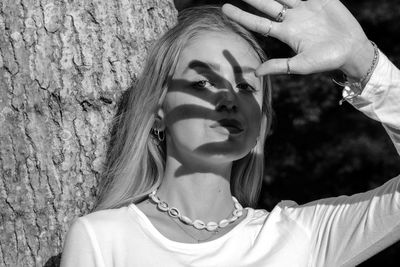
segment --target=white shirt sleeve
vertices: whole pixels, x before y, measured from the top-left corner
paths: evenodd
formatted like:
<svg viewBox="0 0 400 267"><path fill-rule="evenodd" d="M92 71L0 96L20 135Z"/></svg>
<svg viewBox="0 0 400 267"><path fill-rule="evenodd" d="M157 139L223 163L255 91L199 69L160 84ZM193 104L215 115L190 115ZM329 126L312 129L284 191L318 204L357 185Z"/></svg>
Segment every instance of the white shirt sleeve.
<svg viewBox="0 0 400 267"><path fill-rule="evenodd" d="M85 218L80 217L74 221L68 232L64 245L61 261L61 267L105 267L95 234Z"/></svg>
<svg viewBox="0 0 400 267"><path fill-rule="evenodd" d="M400 239L400 176L397 176L374 190L350 196L343 196L319 200L303 205L289 204L284 208L284 212L308 231L311 238L310 244L312 253L309 262L309 266L355 266ZM376 69L361 95L356 97L349 101L353 106L368 116L381 122L400 155L400 71L380 51L380 58Z"/></svg>
<svg viewBox="0 0 400 267"><path fill-rule="evenodd" d="M353 106L374 120L380 121L390 137L399 155L400 155L400 70L390 62L384 54L380 52L379 55L379 61L377 66L368 83L365 87L361 95L349 101Z"/></svg>

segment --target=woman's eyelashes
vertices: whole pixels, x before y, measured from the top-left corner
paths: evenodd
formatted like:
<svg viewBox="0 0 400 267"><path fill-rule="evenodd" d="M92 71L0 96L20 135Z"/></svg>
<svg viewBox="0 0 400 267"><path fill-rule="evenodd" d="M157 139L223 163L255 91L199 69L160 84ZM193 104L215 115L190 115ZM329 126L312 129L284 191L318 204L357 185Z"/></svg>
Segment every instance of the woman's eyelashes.
<svg viewBox="0 0 400 267"><path fill-rule="evenodd" d="M210 88L215 86L216 85L207 80L200 80L192 83L192 87L196 89L201 89Z"/></svg>
<svg viewBox="0 0 400 267"><path fill-rule="evenodd" d="M212 82L208 80L202 79L204 80L200 80L196 81L191 84L193 88L198 89L209 89L213 87L216 87L216 83ZM257 91L253 86L246 82L241 82L236 85L236 87L239 91L251 93Z"/></svg>
<svg viewBox="0 0 400 267"><path fill-rule="evenodd" d="M243 90L243 91L252 93L257 91L254 87L249 84L245 82L241 83L239 83L236 87L241 90Z"/></svg>

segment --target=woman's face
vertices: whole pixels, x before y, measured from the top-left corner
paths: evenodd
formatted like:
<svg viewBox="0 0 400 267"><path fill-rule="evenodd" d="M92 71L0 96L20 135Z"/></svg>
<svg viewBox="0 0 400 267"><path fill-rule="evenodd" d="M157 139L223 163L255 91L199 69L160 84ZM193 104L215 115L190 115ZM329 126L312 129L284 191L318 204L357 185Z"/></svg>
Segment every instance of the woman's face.
<svg viewBox="0 0 400 267"><path fill-rule="evenodd" d="M241 37L232 33L210 32L204 32L188 43L181 53L175 72L168 86L168 90L163 103L162 110L167 136L167 153L182 160L193 160L217 164L224 162L230 162L244 157L255 146L260 130L263 91L261 78L257 78L254 73L260 62L254 49Z"/></svg>

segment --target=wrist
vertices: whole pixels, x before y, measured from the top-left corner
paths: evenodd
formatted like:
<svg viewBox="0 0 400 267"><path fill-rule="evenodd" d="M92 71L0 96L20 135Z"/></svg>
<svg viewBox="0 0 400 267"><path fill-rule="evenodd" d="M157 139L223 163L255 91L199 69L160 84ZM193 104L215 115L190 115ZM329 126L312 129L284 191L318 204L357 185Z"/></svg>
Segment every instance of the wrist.
<svg viewBox="0 0 400 267"><path fill-rule="evenodd" d="M350 82L358 82L366 78L366 76L370 75L371 67L374 63L375 53L375 49L373 44L367 39L363 43L356 46L351 53L347 62L340 69L347 77Z"/></svg>
<svg viewBox="0 0 400 267"><path fill-rule="evenodd" d="M344 70L343 71L347 77L345 82L339 82L332 80L337 84L343 87L343 99L339 101L340 106L343 102L345 100L351 101L353 98L358 96L362 93L363 89L368 82L374 71L378 63L379 59L379 52L378 48L374 42L369 41L371 46L373 50L373 55L372 60L368 59L371 62L367 65L362 65L367 60L360 58L360 61L349 70L353 71L349 73L348 71ZM357 54L362 54L362 52Z"/></svg>

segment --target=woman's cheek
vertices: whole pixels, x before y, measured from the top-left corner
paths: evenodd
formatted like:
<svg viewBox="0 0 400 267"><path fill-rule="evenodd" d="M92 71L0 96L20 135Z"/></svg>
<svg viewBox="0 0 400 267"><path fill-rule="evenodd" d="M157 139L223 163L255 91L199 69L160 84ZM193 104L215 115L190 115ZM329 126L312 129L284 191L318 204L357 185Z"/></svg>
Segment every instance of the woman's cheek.
<svg viewBox="0 0 400 267"><path fill-rule="evenodd" d="M183 145L190 148L194 148L199 144L197 144L200 140L200 136L202 132L202 131L199 126L199 122L197 122L197 124L195 119L186 119L178 121L177 121L169 127L170 131L169 131L173 141L179 145Z"/></svg>

